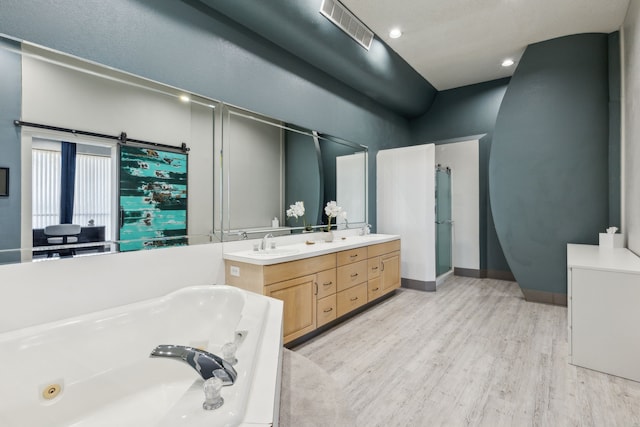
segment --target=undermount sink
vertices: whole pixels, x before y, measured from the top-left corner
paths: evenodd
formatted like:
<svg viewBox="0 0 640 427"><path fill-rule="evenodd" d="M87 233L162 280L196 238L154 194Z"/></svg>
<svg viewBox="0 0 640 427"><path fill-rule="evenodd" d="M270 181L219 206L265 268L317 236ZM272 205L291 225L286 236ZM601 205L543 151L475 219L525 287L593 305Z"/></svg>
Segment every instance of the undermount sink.
<svg viewBox="0 0 640 427"><path fill-rule="evenodd" d="M253 251L249 252L249 256L262 257L268 257L287 256L296 254L300 252L299 249L291 248L275 248L273 249L269 249L257 251Z"/></svg>

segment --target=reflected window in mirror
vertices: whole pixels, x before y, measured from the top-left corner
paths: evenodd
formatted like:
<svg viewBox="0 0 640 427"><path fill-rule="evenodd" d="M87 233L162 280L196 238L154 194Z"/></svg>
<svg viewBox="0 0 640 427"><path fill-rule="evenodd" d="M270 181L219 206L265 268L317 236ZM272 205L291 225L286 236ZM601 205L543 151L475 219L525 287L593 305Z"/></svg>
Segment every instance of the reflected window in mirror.
<svg viewBox="0 0 640 427"><path fill-rule="evenodd" d="M82 243L110 240L114 238L113 225L115 221L115 208L113 198L113 189L115 185L115 177L113 162L115 146L107 143L103 145L87 142L78 142L70 143L66 141L36 137L32 138L32 207L33 247L40 247L51 243L45 234L46 227L61 224L75 224L82 227ZM51 255L46 251L35 251L34 258ZM83 251L103 251L104 247L88 247ZM64 146L72 148L65 150Z"/></svg>

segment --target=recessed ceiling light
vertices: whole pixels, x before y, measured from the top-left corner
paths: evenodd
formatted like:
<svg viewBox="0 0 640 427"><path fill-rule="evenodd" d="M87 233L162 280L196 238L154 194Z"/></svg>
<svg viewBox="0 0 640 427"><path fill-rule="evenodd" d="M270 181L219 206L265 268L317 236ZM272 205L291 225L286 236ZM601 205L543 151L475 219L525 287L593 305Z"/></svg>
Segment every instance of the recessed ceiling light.
<svg viewBox="0 0 640 427"><path fill-rule="evenodd" d="M514 60L509 58L503 61L501 65L504 67L509 67L513 65L514 64Z"/></svg>
<svg viewBox="0 0 640 427"><path fill-rule="evenodd" d="M389 37L393 39L399 38L402 34L401 30L398 28L392 28L389 33Z"/></svg>
<svg viewBox="0 0 640 427"><path fill-rule="evenodd" d="M183 102L185 102L185 103L190 101L190 100L189 96L185 95L180 95L179 99Z"/></svg>

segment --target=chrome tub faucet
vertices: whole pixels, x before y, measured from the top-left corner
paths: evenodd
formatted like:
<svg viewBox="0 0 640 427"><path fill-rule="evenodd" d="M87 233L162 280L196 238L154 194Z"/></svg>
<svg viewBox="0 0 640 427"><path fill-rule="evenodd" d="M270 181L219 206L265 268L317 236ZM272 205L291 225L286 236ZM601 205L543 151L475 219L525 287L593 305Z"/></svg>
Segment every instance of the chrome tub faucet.
<svg viewBox="0 0 640 427"><path fill-rule="evenodd" d="M191 347L178 345L159 345L151 352L149 357L156 358L162 357L167 358L172 358L186 363L194 369L205 380L214 377L221 379L224 385L233 385L237 377L237 373L231 364L215 354L202 350Z"/></svg>

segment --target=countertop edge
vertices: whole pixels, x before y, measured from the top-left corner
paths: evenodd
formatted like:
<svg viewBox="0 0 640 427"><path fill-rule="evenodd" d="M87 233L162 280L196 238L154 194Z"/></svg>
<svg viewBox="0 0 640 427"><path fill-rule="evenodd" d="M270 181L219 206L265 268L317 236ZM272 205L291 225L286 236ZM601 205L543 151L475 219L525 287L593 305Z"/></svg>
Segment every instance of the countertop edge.
<svg viewBox="0 0 640 427"><path fill-rule="evenodd" d="M602 248L597 245L575 244L567 244L567 268L574 268L620 272L634 274L640 274L640 258L633 252L626 248Z"/></svg>
<svg viewBox="0 0 640 427"><path fill-rule="evenodd" d="M337 241L341 246L333 246L332 243L323 243L321 248L307 253L299 253L283 256L266 259L259 259L247 257L236 253L223 253L223 260L233 261L256 265L270 265L299 260L356 248L369 246L377 244L384 243L400 239L400 235L389 235L374 240L363 242L356 242L349 244L345 244L341 241Z"/></svg>

